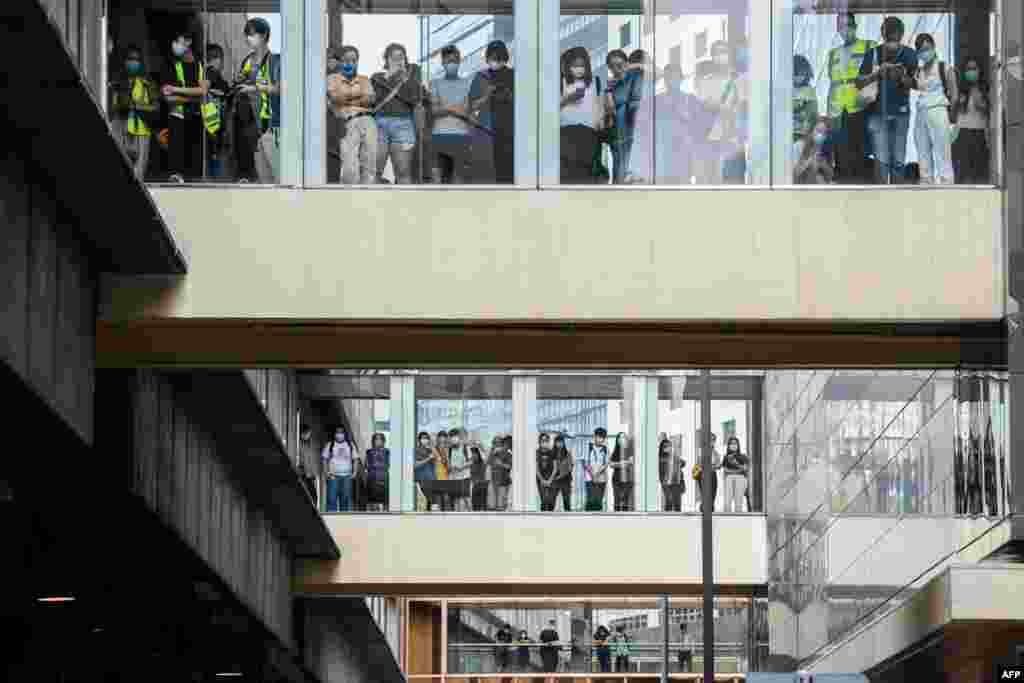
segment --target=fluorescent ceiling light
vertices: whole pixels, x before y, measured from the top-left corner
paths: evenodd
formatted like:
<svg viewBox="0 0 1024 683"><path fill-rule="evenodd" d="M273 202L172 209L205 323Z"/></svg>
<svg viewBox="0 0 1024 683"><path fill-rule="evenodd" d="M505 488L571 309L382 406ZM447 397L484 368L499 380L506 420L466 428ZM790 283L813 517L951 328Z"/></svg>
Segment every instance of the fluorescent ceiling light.
<svg viewBox="0 0 1024 683"><path fill-rule="evenodd" d="M217 677L241 677L243 673L239 672L222 672L214 675Z"/></svg>
<svg viewBox="0 0 1024 683"><path fill-rule="evenodd" d="M37 598L37 602L44 603L61 603L72 602L76 600L76 598L72 596L51 596L47 597L43 597Z"/></svg>

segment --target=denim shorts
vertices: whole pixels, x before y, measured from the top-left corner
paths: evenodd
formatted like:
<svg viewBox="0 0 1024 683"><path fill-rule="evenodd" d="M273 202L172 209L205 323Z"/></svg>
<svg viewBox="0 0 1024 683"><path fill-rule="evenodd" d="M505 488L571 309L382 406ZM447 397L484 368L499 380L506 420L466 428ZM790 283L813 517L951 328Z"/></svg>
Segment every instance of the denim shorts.
<svg viewBox="0 0 1024 683"><path fill-rule="evenodd" d="M416 143L416 131L413 115L403 115L393 116L377 114L375 118L378 126L378 144L382 146L393 144L405 146L411 149Z"/></svg>

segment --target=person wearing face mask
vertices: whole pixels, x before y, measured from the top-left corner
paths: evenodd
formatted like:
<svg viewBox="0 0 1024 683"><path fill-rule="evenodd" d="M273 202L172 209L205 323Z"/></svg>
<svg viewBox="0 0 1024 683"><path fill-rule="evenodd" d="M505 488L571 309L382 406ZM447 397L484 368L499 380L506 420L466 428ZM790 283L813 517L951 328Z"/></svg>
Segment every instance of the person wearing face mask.
<svg viewBox="0 0 1024 683"><path fill-rule="evenodd" d="M486 68L477 73L473 80L469 94L470 109L478 118L481 125L492 133L474 131L474 144L475 164L482 168L489 166L493 169L494 183L511 185L514 181L514 108L513 104L514 82L514 70L509 66L510 54L506 44L499 39L488 44L485 51ZM474 173L479 177L487 174L481 170Z"/></svg>
<svg viewBox="0 0 1024 683"><path fill-rule="evenodd" d="M724 512L743 512L749 467L749 458L740 452L740 443L738 437L731 436L727 441L726 453L722 461L722 468L724 476L725 496Z"/></svg>
<svg viewBox="0 0 1024 683"><path fill-rule="evenodd" d="M210 84L208 102L214 106L212 119L206 122L207 136L207 174L209 178L217 179L225 177L226 148L227 142L225 138L226 128L222 123L225 119L225 114L230 86L224 76L224 52L222 46L209 43L206 47L206 69L207 79Z"/></svg>
<svg viewBox="0 0 1024 683"><path fill-rule="evenodd" d="M627 71L628 56L623 50L612 50L605 59L609 74L605 98L605 109L613 114L613 125L606 128L607 140L612 152L613 168L612 182L616 184L626 183L634 139L635 127L635 111L640 98L639 85L641 73L636 70Z"/></svg>
<svg viewBox="0 0 1024 683"><path fill-rule="evenodd" d="M714 512L717 495L718 485L718 478L717 473L721 468L722 457L716 448L717 435L712 432L710 435L711 447L711 468L709 486L710 484L710 511ZM696 483L696 487L697 494L700 498L700 504L701 512L704 512L703 485L704 472L701 462L696 462L693 468L693 477ZM701 443L700 430L698 430L698 436L697 443Z"/></svg>
<svg viewBox="0 0 1024 683"><path fill-rule="evenodd" d="M457 511L471 511L471 472L474 454L471 446L467 442L464 430L456 428L449 431L448 437L449 449L449 480L462 482L458 491L453 494L453 508Z"/></svg>
<svg viewBox="0 0 1024 683"><path fill-rule="evenodd" d="M835 176L839 183L860 184L868 182L866 138L866 113L858 95L859 91L856 83L866 55L877 47L877 42L858 38L856 16L849 12L842 12L837 15L836 29L842 45L829 51L828 64L830 83L828 98L828 112L836 143Z"/></svg>
<svg viewBox="0 0 1024 683"><path fill-rule="evenodd" d="M200 102L208 95L209 83L205 78L204 68L192 52L192 37L182 31L172 41L172 58L168 69L163 75L161 92L170 109L168 124L168 159L171 182L183 183L187 180L200 180L203 173L203 123L200 114Z"/></svg>
<svg viewBox="0 0 1024 683"><path fill-rule="evenodd" d="M732 49L734 70L732 75L735 98L732 109L733 118L731 136L727 139L722 171L723 182L729 184L742 184L746 181L749 134L749 117L751 84L749 72L750 62L750 49L745 39L739 38L733 45Z"/></svg>
<svg viewBox="0 0 1024 683"><path fill-rule="evenodd" d="M980 68L981 60L969 59L963 64L957 102L959 134L952 148L956 183L961 184L986 184L991 182L990 171L990 113L989 86Z"/></svg>
<svg viewBox="0 0 1024 683"><path fill-rule="evenodd" d="M337 184L341 182L341 156L340 152L341 142L345 133L345 124L334 112L329 94L326 98L325 136L326 152L326 180L328 184ZM332 47L327 49L326 56L326 68L325 79L329 79L331 75L340 72L340 50Z"/></svg>
<svg viewBox="0 0 1024 683"><path fill-rule="evenodd" d="M616 512L627 511L632 511L633 507L634 477L634 460L633 451L628 436L620 432L616 437L614 448L609 460L609 465L612 470L612 482L614 497L614 508Z"/></svg>
<svg viewBox="0 0 1024 683"><path fill-rule="evenodd" d="M432 179L435 184L462 184L469 181L472 167L471 130L469 111L469 98L472 81L468 78L460 76L461 53L453 44L441 49L441 59L444 72L443 77L432 80L430 85L432 110L434 117L432 132Z"/></svg>
<svg viewBox="0 0 1024 683"><path fill-rule="evenodd" d="M856 82L859 89L863 90L871 84L878 84L878 98L868 106L867 131L870 150L876 162L875 179L880 184L901 183L903 178L910 113L910 91L915 85L918 57L914 50L901 44L905 31L903 23L899 18L890 16L884 20L881 30L886 42L867 53Z"/></svg>
<svg viewBox="0 0 1024 683"><path fill-rule="evenodd" d="M417 509L428 512L436 501L432 492L427 490L428 485L423 482L433 482L436 478L435 459L429 432L420 432L417 437L417 445L414 452L414 478L421 497L417 502Z"/></svg>
<svg viewBox="0 0 1024 683"><path fill-rule="evenodd" d="M955 179L952 156L952 139L958 131L954 125L958 109L952 105L958 101L956 70L938 59L933 36L927 34L919 34L914 42L920 65L915 76L915 89L919 91L914 132L922 184L953 184Z"/></svg>
<svg viewBox="0 0 1024 683"><path fill-rule="evenodd" d="M337 427L334 431L334 437L332 441L325 445L321 456L327 481L327 512L349 512L352 508L353 481L356 465L356 447L350 438L345 428Z"/></svg>
<svg viewBox="0 0 1024 683"><path fill-rule="evenodd" d="M734 148L730 141L735 139L736 114L739 98L731 62L731 49L725 41L716 41L711 48L712 62L698 66L699 76L695 83L695 93L704 108L714 115L714 123L708 132L706 145L702 145L701 157L698 161L698 177L701 183L714 185L723 184L725 163L734 153Z"/></svg>
<svg viewBox="0 0 1024 683"><path fill-rule="evenodd" d="M494 509L500 511L506 511L508 504L509 490L511 486L512 454L505 444L505 440L500 437L495 437L492 442L492 447L488 462L491 473L491 479L494 491Z"/></svg>
<svg viewBox="0 0 1024 683"><path fill-rule="evenodd" d="M236 108L236 131L235 160L239 181L245 183L255 180L265 183L276 183L279 157L281 64L280 55L272 53L269 48L270 24L262 18L248 19L244 27L244 34L251 51L242 61L235 84L238 101Z"/></svg>
<svg viewBox="0 0 1024 683"><path fill-rule="evenodd" d="M112 128L132 163L134 174L140 182L144 181L148 167L152 132L158 122L158 105L159 95L156 83L146 75L141 49L130 45L125 51L122 72L117 80L111 83L111 108Z"/></svg>
<svg viewBox="0 0 1024 683"><path fill-rule="evenodd" d="M573 458L566 446L564 434L557 434L553 441L553 456L555 468L555 474L551 484L552 493L551 510L553 511L559 495L561 495L563 512L570 512L572 503L573 475L574 463Z"/></svg>
<svg viewBox="0 0 1024 683"><path fill-rule="evenodd" d="M408 64L407 52L403 44L391 43L385 50L383 56L385 71L374 73L371 78L376 104L374 109L378 132L377 171L378 180L382 177L389 158L392 164L396 184L410 184L414 182L413 161L417 138L416 112L422 108L425 93L419 77L419 71Z"/></svg>
<svg viewBox="0 0 1024 683"><path fill-rule="evenodd" d="M371 506L376 510L385 512L388 508L387 490L389 476L390 452L386 445L385 436L381 433L374 433L371 439L371 447L366 453L366 500L368 510Z"/></svg>
<svg viewBox="0 0 1024 683"><path fill-rule="evenodd" d="M806 137L811 134L818 120L818 104L817 93L812 85L813 75L813 69L807 58L801 55L795 55L793 67L794 77L793 104L793 140L798 146L798 154Z"/></svg>
<svg viewBox="0 0 1024 683"><path fill-rule="evenodd" d="M685 473L686 461L681 456L674 453L671 440L664 435L659 444L658 458L659 470L659 479L661 483L663 495L663 511L676 512L681 511L681 499L685 491Z"/></svg>
<svg viewBox="0 0 1024 683"><path fill-rule="evenodd" d="M584 477L586 493L586 503L585 507L587 511L604 511L604 504L608 480L609 456L606 444L607 431L603 428L594 429L593 440L588 446L588 453L584 463Z"/></svg>
<svg viewBox="0 0 1024 683"><path fill-rule="evenodd" d="M831 183L834 177L833 163L829 155L829 119L821 116L815 123L812 129L806 134L799 144L800 152L794 168L794 183L800 185L818 185Z"/></svg>
<svg viewBox="0 0 1024 683"><path fill-rule="evenodd" d="M338 144L341 163L341 182L345 184L374 184L377 175L379 131L372 110L375 93L368 77L358 74L359 52L355 46L342 46L335 69L327 78L327 95L334 117L342 122L344 133Z"/></svg>
<svg viewBox="0 0 1024 683"><path fill-rule="evenodd" d="M553 482L556 475L556 470L550 435L546 433L541 433L538 438L538 448L536 452L536 477L541 511L546 512L553 511L554 505L554 499Z"/></svg>
<svg viewBox="0 0 1024 683"><path fill-rule="evenodd" d="M561 184L592 184L596 182L594 170L599 152L598 135L606 126L605 101L601 79L591 73L590 56L584 47L574 47L564 53L561 60L560 142Z"/></svg>

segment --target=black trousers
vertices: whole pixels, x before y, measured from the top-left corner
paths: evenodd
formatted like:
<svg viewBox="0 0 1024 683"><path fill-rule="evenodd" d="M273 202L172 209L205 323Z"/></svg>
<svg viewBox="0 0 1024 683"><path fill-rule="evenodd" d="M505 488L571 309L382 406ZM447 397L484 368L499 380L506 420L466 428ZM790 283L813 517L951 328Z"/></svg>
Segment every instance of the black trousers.
<svg viewBox="0 0 1024 683"><path fill-rule="evenodd" d="M471 484L471 506L473 511L485 511L487 508L487 503L488 483L485 481L473 481Z"/></svg>
<svg viewBox="0 0 1024 683"><path fill-rule="evenodd" d="M836 182L843 184L869 184L873 182L871 167L867 158L867 133L866 129L867 115L864 111L853 113L844 112L841 116L835 139L835 148Z"/></svg>
<svg viewBox="0 0 1024 683"><path fill-rule="evenodd" d="M498 129L494 139L494 155L495 183L500 184L514 184L514 139L510 131Z"/></svg>
<svg viewBox="0 0 1024 683"><path fill-rule="evenodd" d="M615 511L633 511L633 499L634 487L632 483L622 483L614 482L613 484L615 495Z"/></svg>
<svg viewBox="0 0 1024 683"><path fill-rule="evenodd" d="M956 184L986 184L991 183L990 170L990 152L985 131L972 129L961 129L958 138L954 144L952 150L956 180Z"/></svg>
<svg viewBox="0 0 1024 683"><path fill-rule="evenodd" d="M714 508L717 495L718 484L717 483L718 477L713 473L710 481L711 495L710 499L711 505L711 511L714 512ZM701 496L703 496L703 483L702 485L703 472L701 476L697 481L698 490L701 492ZM702 497L701 502L701 510L703 513L704 507L704 501Z"/></svg>
<svg viewBox="0 0 1024 683"><path fill-rule="evenodd" d="M261 132L259 124L255 122L247 122L241 119L235 119L236 130L234 142L234 149L237 178L258 181L255 164L255 157Z"/></svg>
<svg viewBox="0 0 1024 683"><path fill-rule="evenodd" d="M584 125L561 126L560 133L560 176L562 184L593 184L595 180L592 172L595 149L598 143L596 131L592 128Z"/></svg>
<svg viewBox="0 0 1024 683"><path fill-rule="evenodd" d="M567 512L571 511L572 495L572 477L564 477L560 479L556 478L552 484L552 511L556 505L559 495L561 495L563 511Z"/></svg>
<svg viewBox="0 0 1024 683"><path fill-rule="evenodd" d="M630 668L629 656L615 656L615 672L619 673L622 672L629 672Z"/></svg>
<svg viewBox="0 0 1024 683"><path fill-rule="evenodd" d="M602 482L585 482L586 498L586 511L603 511L606 488L606 483Z"/></svg>
<svg viewBox="0 0 1024 683"><path fill-rule="evenodd" d="M684 484L668 484L662 483L663 499L663 511L681 511L681 500L684 490Z"/></svg>
<svg viewBox="0 0 1024 683"><path fill-rule="evenodd" d="M185 118L169 117L168 130L169 130L168 151L169 170L170 174L181 174L185 180L201 180L203 176L203 148L204 128L201 119L197 116L186 116Z"/></svg>

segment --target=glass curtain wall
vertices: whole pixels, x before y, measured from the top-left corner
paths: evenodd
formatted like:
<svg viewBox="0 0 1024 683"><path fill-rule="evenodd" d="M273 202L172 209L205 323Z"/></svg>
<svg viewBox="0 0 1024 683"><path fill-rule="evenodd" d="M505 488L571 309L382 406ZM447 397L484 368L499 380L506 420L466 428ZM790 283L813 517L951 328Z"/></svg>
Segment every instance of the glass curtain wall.
<svg viewBox="0 0 1024 683"><path fill-rule="evenodd" d="M285 117L281 86L285 82L284 29L280 0L245 0L241 2L152 0L144 3L110 0L107 7L107 32L112 51L108 58L106 108L115 134L139 180L158 183L247 183L276 184L282 181L282 130L293 122Z"/></svg>
<svg viewBox="0 0 1024 683"><path fill-rule="evenodd" d="M787 53L778 54L773 91L775 96L774 147L776 161L774 184L988 185L998 183L1001 157L1001 36L996 2L990 0L968 3L919 3L883 2L806 3L795 0L776 1L776 49L791 46Z"/></svg>
<svg viewBox="0 0 1024 683"><path fill-rule="evenodd" d="M409 600L406 669L410 680L439 680L463 683L497 680L546 681L595 680L617 680L614 674L628 674L630 680L659 681L667 660L670 680L691 680L709 665L702 649L703 600L696 597L653 596L649 597L459 598L444 600L419 599ZM729 680L728 675L762 670L767 621L765 600L744 596L718 596L714 601L716 680Z"/></svg>
<svg viewBox="0 0 1024 683"><path fill-rule="evenodd" d="M998 373L963 372L771 371L765 378L770 624L772 637L771 654L802 660L867 622L899 606L958 556L957 552L1009 513L1009 462L1006 456L1006 375Z"/></svg>
<svg viewBox="0 0 1024 683"><path fill-rule="evenodd" d="M415 185L512 184L514 180L514 90L516 50L513 0L458 2L347 2L322 0L322 28L312 48L318 51L312 62L324 75L307 96L323 100L307 113L308 141L306 153L311 158L314 184L369 185Z"/></svg>

